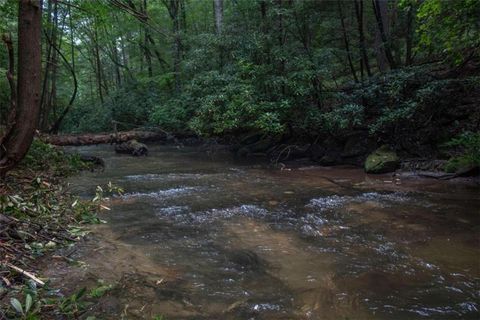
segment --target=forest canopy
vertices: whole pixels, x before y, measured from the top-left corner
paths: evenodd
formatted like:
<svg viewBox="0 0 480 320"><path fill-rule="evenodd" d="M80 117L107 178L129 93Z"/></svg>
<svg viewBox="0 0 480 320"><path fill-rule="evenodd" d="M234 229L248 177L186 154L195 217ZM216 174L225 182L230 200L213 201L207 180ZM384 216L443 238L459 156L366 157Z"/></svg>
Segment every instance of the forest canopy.
<svg viewBox="0 0 480 320"><path fill-rule="evenodd" d="M194 133L207 136L231 135L247 132L261 132L272 135L316 136L321 133L366 127L370 134L389 131L391 126L410 117L426 106L428 100L456 85L466 89L478 85L478 79L469 73L459 81L429 75L430 69L457 68L478 60L480 1L476 0L354 0L350 1L288 0L112 0L94 1L72 0L44 0L42 7L42 82L39 130L45 132L95 132L112 130L112 121L118 121L121 130L153 125L177 133ZM0 5L0 33L10 35L15 45L17 38L17 0L1 0ZM10 101L10 91L7 78L3 76L0 80L0 109L2 124L6 122ZM6 45L0 48L0 73L4 74L8 67L8 53ZM409 83L422 77L427 77L411 89Z"/></svg>

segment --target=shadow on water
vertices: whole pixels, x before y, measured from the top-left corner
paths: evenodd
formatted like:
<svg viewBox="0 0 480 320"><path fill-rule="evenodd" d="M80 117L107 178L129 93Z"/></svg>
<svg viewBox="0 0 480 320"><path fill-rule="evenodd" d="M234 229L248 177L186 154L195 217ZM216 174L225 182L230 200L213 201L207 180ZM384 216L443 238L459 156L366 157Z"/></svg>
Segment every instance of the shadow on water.
<svg viewBox="0 0 480 320"><path fill-rule="evenodd" d="M88 259L90 271L100 277L112 279L122 284L104 302L101 311L110 315L124 315L128 318L149 319L158 313L172 319L478 319L480 266L479 231L479 189L466 185L424 180L394 180L388 176L367 176L357 168L299 168L288 171L272 170L265 165L234 160L229 154L219 154L212 158L192 148L152 147L149 157L141 158L115 155L109 146L74 148L78 151L103 157L106 164L105 172L86 173L74 179L75 191L82 195L92 194L95 186L111 181L125 188L126 194L111 200L112 211L104 216L108 223L96 230L100 248L91 249Z"/></svg>

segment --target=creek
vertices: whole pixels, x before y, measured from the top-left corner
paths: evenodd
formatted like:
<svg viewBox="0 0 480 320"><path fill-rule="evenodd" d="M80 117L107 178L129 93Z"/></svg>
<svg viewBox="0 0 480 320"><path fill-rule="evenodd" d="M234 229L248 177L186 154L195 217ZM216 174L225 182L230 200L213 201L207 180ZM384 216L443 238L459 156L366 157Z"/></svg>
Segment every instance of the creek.
<svg viewBox="0 0 480 320"><path fill-rule="evenodd" d="M105 277L115 273L128 284L112 293L116 300L107 311L111 315L130 312L131 317L150 319L157 313L169 319L478 319L480 280L479 214L480 202L478 186L453 182L364 174L360 168L344 168L299 167L288 170L271 169L266 162L236 159L229 153L209 154L194 148L179 148L167 146L151 146L148 157L135 158L115 154L111 146L102 145L70 148L78 152L102 157L106 165L103 172L84 173L72 179L74 192L83 196L93 196L96 186L111 182L124 188L126 193L111 200L111 211L101 215L108 222L95 232L107 235L115 246L128 248L128 254L115 253L108 256L96 270ZM126 269L125 260L135 261Z"/></svg>

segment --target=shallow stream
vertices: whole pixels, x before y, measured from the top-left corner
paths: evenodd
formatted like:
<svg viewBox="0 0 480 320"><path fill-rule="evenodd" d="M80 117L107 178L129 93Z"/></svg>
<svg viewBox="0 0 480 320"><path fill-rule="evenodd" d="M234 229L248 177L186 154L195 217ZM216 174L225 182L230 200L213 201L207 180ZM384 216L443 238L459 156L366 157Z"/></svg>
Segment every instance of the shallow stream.
<svg viewBox="0 0 480 320"><path fill-rule="evenodd" d="M85 173L74 179L75 192L86 197L92 195L96 185L103 185L110 181L124 188L125 194L112 200L110 211L101 217L109 222L104 226L118 243L123 243L142 258L136 265L149 264L149 270L143 269L143 277L135 277L135 271L125 273L137 287L115 291L123 304L110 312L126 313L125 304L140 318L150 319L157 314L171 319L479 319L480 309L480 200L478 187L458 183L393 177L389 175L367 176L360 169L300 167L289 170L272 169L266 164L235 160L229 153L220 153L213 156L195 149L158 146L151 147L149 157L137 158L115 154L111 146L75 147L75 151L102 157L107 165L103 172ZM169 270L163 279L148 282L148 275L156 276L156 270ZM114 265L126 258L119 255L117 261L109 261Z"/></svg>

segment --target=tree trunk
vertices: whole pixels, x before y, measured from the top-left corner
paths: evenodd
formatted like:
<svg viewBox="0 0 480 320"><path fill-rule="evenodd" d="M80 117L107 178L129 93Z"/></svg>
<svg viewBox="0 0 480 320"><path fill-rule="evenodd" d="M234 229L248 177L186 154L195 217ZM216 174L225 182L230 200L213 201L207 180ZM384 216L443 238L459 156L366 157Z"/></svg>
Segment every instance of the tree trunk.
<svg viewBox="0 0 480 320"><path fill-rule="evenodd" d="M222 33L223 23L223 0L215 0L213 1L214 7L214 12L215 26L215 30L218 36L219 35Z"/></svg>
<svg viewBox="0 0 480 320"><path fill-rule="evenodd" d="M99 50L98 41L98 36L96 22L95 20L94 24L93 45L93 53L94 53L96 77L98 88L98 92L100 100L103 105L104 101L104 100L102 84L103 80L102 79L102 72L103 74L101 63Z"/></svg>
<svg viewBox="0 0 480 320"><path fill-rule="evenodd" d="M40 117L40 128L44 122L47 106L48 95L47 90L48 92L50 86L49 83L49 77L51 65L52 46L49 45L46 50L45 63L44 73L43 78L43 82L41 94ZM51 25L52 21L52 0L48 0L47 11L46 15L47 17L47 27L50 34L53 35L53 29Z"/></svg>
<svg viewBox="0 0 480 320"><path fill-rule="evenodd" d="M168 3L164 0L164 3L169 13L172 23L174 40L173 45L173 67L175 87L175 90L178 94L181 90L180 75L181 51L180 24L179 14L180 6L180 0L170 0Z"/></svg>
<svg viewBox="0 0 480 320"><path fill-rule="evenodd" d="M357 20L359 35L359 42L361 53L363 65L364 66L368 76L371 77L372 74L371 71L368 58L365 41L364 27L363 25L364 21L363 14L363 0L354 0L355 4L355 9Z"/></svg>
<svg viewBox="0 0 480 320"><path fill-rule="evenodd" d="M111 143L119 143L128 141L134 139L141 141L165 141L169 138L169 134L163 131L122 131L114 133L79 134L65 135L42 135L41 140L54 145L64 146L69 145L89 145Z"/></svg>
<svg viewBox="0 0 480 320"><path fill-rule="evenodd" d="M351 55L349 42L348 39L346 27L345 25L343 13L342 6L341 2L337 2L340 18L345 49L347 54L347 58L350 69L355 82L358 82L358 78L356 74Z"/></svg>
<svg viewBox="0 0 480 320"><path fill-rule="evenodd" d="M377 56L379 63L379 68L381 72L386 71L386 67L384 61L385 57L391 69L395 69L396 65L392 54L387 35L388 33L389 23L388 14L387 1L383 0L372 0L372 4L378 28L377 31L376 42L377 52Z"/></svg>
<svg viewBox="0 0 480 320"><path fill-rule="evenodd" d="M74 85L74 89L71 97L68 104L58 118L56 117L56 119L52 126L49 129L49 133L57 134L60 128L60 126L63 120L68 113L72 106L75 100L78 88L78 83L75 70L74 44L73 33L72 28L71 30L71 57L72 61L70 65L67 59L60 50L60 48L56 47L55 44L53 46L57 53L59 54L71 73L73 79ZM51 43L51 40L47 36L47 40ZM71 29L73 24L70 24Z"/></svg>
<svg viewBox="0 0 480 320"><path fill-rule="evenodd" d="M25 156L33 140L34 134L38 124L40 105L41 77L41 25L42 21L41 6L41 1L25 0L19 0L18 25L18 69L17 92L17 110L15 119L15 123L10 134L3 139L3 143L0 149L0 176L4 176L4 174L16 166Z"/></svg>
<svg viewBox="0 0 480 320"><path fill-rule="evenodd" d="M148 10L147 12L148 5L147 0L143 0L143 5L140 6L141 10L142 15L143 13L144 19L144 24L143 22L144 32L143 47L145 58L147 65L148 76L151 77L153 76L152 59L151 57L152 55L149 48L149 36L148 15Z"/></svg>
<svg viewBox="0 0 480 320"><path fill-rule="evenodd" d="M413 61L412 54L413 31L413 24L414 20L413 13L412 14L413 9L411 5L408 9L407 16L407 20L406 41L406 48L405 65L407 66L411 65Z"/></svg>

